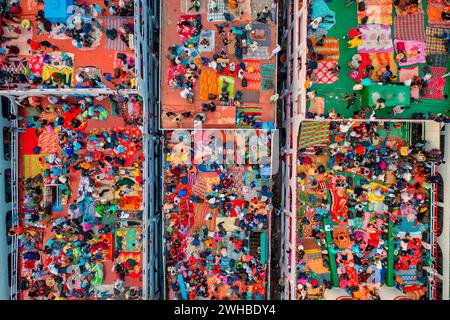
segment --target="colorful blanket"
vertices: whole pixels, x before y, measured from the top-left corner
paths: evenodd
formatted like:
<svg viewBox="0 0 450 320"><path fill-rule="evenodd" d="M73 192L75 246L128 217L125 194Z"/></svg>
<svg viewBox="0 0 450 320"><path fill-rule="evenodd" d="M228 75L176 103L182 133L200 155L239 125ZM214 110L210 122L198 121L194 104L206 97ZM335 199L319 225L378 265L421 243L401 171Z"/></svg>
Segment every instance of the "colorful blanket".
<svg viewBox="0 0 450 320"><path fill-rule="evenodd" d="M331 37L326 37L324 40L323 46L317 46L316 43L319 38L313 38L311 39L314 49L315 52L324 56L324 59L328 60L332 60L337 62L339 59L340 54L339 47L339 39Z"/></svg>
<svg viewBox="0 0 450 320"><path fill-rule="evenodd" d="M229 56L230 55L235 55L236 51L236 44L237 42L236 37L234 33L230 33L228 40L229 41L228 44L227 48Z"/></svg>
<svg viewBox="0 0 450 320"><path fill-rule="evenodd" d="M358 47L358 53L382 53L389 52L393 51L393 47L391 35L391 29L389 26L379 25L366 25L358 27L362 34L362 46Z"/></svg>
<svg viewBox="0 0 450 320"><path fill-rule="evenodd" d="M425 42L424 19L424 14L414 14L416 15L398 16L394 17L394 38L400 40L407 40Z"/></svg>
<svg viewBox="0 0 450 320"><path fill-rule="evenodd" d="M185 71L185 66L183 65L178 65L176 66L169 66L168 71L167 82L168 80L167 85L172 88L179 88L179 87L175 80L176 76L180 75L184 75Z"/></svg>
<svg viewBox="0 0 450 320"><path fill-rule="evenodd" d="M34 54L30 57L29 61L29 65L31 74L37 76L41 76L43 72L44 66L44 56L41 54Z"/></svg>
<svg viewBox="0 0 450 320"><path fill-rule="evenodd" d="M177 32L181 41L184 43L195 36L194 34L195 28L194 23L196 20L197 15L184 15L180 16L177 22ZM185 24L189 23L189 25Z"/></svg>
<svg viewBox="0 0 450 320"><path fill-rule="evenodd" d="M261 67L260 74L261 72L262 82L262 90L264 91L269 90L274 88L275 84L274 85L275 69L275 65L273 64L262 64Z"/></svg>
<svg viewBox="0 0 450 320"><path fill-rule="evenodd" d="M305 219L310 223L302 223L302 236L304 237L308 237L312 235L315 227L320 226L320 222L315 220L314 217L315 219L316 212L314 208L307 206L303 213L302 218L302 220ZM300 199L300 196L298 196L298 199Z"/></svg>
<svg viewBox="0 0 450 320"><path fill-rule="evenodd" d="M362 62L360 66L361 73L366 66L370 64L374 67L374 71L371 78L372 81L379 81L379 73L389 64L392 74L397 75L397 66L396 62L394 58L394 52L390 52L388 53L381 53L361 54Z"/></svg>
<svg viewBox="0 0 450 320"><path fill-rule="evenodd" d="M211 0L208 0L208 9L207 20L211 22L216 22L225 21L224 15L223 15L225 11L225 5L224 0L216 0L217 6L216 10L211 10Z"/></svg>
<svg viewBox="0 0 450 320"><path fill-rule="evenodd" d="M119 202L119 206L121 210L132 210L130 211L142 210L142 197L141 195L137 195L135 196L124 196L120 198Z"/></svg>
<svg viewBox="0 0 450 320"><path fill-rule="evenodd" d="M43 174L43 168L39 160L41 157L46 156L41 154L39 155L24 155L24 177L25 179L29 178L34 177L40 174Z"/></svg>
<svg viewBox="0 0 450 320"><path fill-rule="evenodd" d="M319 29L329 30L335 25L336 21L336 15L334 11L330 10L328 6L325 2L324 0L316 0L312 2L311 11L311 19L315 19L319 17L327 17L325 21L320 22Z"/></svg>
<svg viewBox="0 0 450 320"><path fill-rule="evenodd" d="M392 25L392 0L365 0L365 10L361 11L358 10L358 24L363 25L362 20L364 17L368 17L366 24L373 24ZM358 3L362 1L363 0L358 0Z"/></svg>
<svg viewBox="0 0 450 320"><path fill-rule="evenodd" d="M101 235L99 239L99 242L103 242L106 243L107 247L103 251L103 259L106 260L112 261L113 259L113 233L109 233L107 234Z"/></svg>
<svg viewBox="0 0 450 320"><path fill-rule="evenodd" d="M445 55L446 54L445 41L444 39L437 38L435 35L439 36L449 31L447 31L444 29L430 27L426 27L426 53L427 55L436 54L441 54Z"/></svg>
<svg viewBox="0 0 450 320"><path fill-rule="evenodd" d="M433 55L428 55L426 58L429 65L440 67L446 67L447 63L448 57L447 55L437 54L431 54Z"/></svg>
<svg viewBox="0 0 450 320"><path fill-rule="evenodd" d="M320 84L330 84L336 82L338 79L338 75L335 73L331 71L333 67L336 67L338 63L336 61L326 60L321 60L323 61L319 61L318 66L314 71L313 75L315 79L315 83Z"/></svg>
<svg viewBox="0 0 450 320"><path fill-rule="evenodd" d="M300 135L299 140L299 149L307 147L315 146L321 144L330 142L330 135L329 131L330 127L330 122L306 121L304 121L301 125Z"/></svg>
<svg viewBox="0 0 450 320"><path fill-rule="evenodd" d="M435 27L439 27L450 28L450 21L448 20L443 20L441 17L442 12L444 11L445 5L444 3L434 3L429 1L427 6L428 24Z"/></svg>
<svg viewBox="0 0 450 320"><path fill-rule="evenodd" d="M133 23L133 18L131 17L115 17L107 16L103 17L103 18L106 30L107 29L118 29L123 25L127 23ZM119 36L117 36L117 38L113 40L106 37L105 49L108 50L121 51L125 51L130 50L126 43L125 42L121 40Z"/></svg>
<svg viewBox="0 0 450 320"><path fill-rule="evenodd" d="M446 68L436 67L430 67L432 74L432 78L430 78L430 81L427 87L427 92L423 97L423 98L439 100L443 100L445 99L443 95L444 93L445 83L446 79L442 77L446 72Z"/></svg>
<svg viewBox="0 0 450 320"><path fill-rule="evenodd" d="M52 154L60 152L60 147L58 139L58 135L51 129L50 129L43 131L39 136L38 140L38 144L41 149L41 153L50 154Z"/></svg>
<svg viewBox="0 0 450 320"><path fill-rule="evenodd" d="M248 85L245 89L247 90L256 91L260 91L261 89L261 83L262 77L260 71L260 65L258 61L254 60L245 59L243 60L246 66L246 69L244 73L244 77L247 79Z"/></svg>
<svg viewBox="0 0 450 320"><path fill-rule="evenodd" d="M141 233L141 229L139 228L130 228L126 229L116 230L116 241L120 241L120 245L118 242L115 246L121 246L121 251L126 252L140 252L142 249ZM121 235L120 237L117 235Z"/></svg>
<svg viewBox="0 0 450 320"><path fill-rule="evenodd" d="M38 146L38 143L39 139L36 133L36 129L32 128L27 128L23 134L21 136L21 142L22 148L21 153L27 155L34 155L33 149Z"/></svg>
<svg viewBox="0 0 450 320"><path fill-rule="evenodd" d="M142 256L141 252L121 252L118 257L118 260L122 263L126 263L128 262L134 265L134 266L129 273L129 277L132 278L140 278L141 276L141 272L142 268L141 263Z"/></svg>
<svg viewBox="0 0 450 320"><path fill-rule="evenodd" d="M414 41L400 40L394 40L394 45L397 52L398 53L402 52L406 57L406 61L404 62L399 61L399 66L405 66L420 63L426 63L425 54L425 43L421 42Z"/></svg>
<svg viewBox="0 0 450 320"><path fill-rule="evenodd" d="M63 52L53 52L51 53L46 53L44 56L44 65L42 73L42 77L44 81L49 80L54 82L54 75L59 75L64 77L64 81L57 84L60 86L69 85L67 86L73 87L74 70L73 65L75 55L71 53Z"/></svg>
<svg viewBox="0 0 450 320"><path fill-rule="evenodd" d="M246 116L254 119L255 120L255 124L258 125L262 123L262 108L258 106L245 106L241 105L236 111L237 115L237 122L238 120L237 126L240 128L253 128L253 126L252 126L246 122L241 121L243 116Z"/></svg>
<svg viewBox="0 0 450 320"><path fill-rule="evenodd" d="M208 203L206 202L204 203L194 203L193 208L194 206L194 226L197 227L200 231L202 226L206 226L207 227L209 231L214 232L215 230L216 224L217 210L211 209ZM206 218L209 213L211 213L211 219L206 219Z"/></svg>
<svg viewBox="0 0 450 320"><path fill-rule="evenodd" d="M215 49L215 30L202 30L199 38L198 47L198 51L201 52L213 52Z"/></svg>
<svg viewBox="0 0 450 320"><path fill-rule="evenodd" d="M244 168L241 166L234 166L231 170L232 172L230 176L230 177L233 181L233 182L230 188L230 192L232 193L239 194L241 191L244 185Z"/></svg>
<svg viewBox="0 0 450 320"><path fill-rule="evenodd" d="M203 100L209 100L208 96L211 94L218 96L219 92L218 81L218 75L215 71L211 70L203 70L200 76L200 99Z"/></svg>
<svg viewBox="0 0 450 320"><path fill-rule="evenodd" d="M234 78L230 76L220 76L219 79L219 93L221 92L223 87L224 87L225 83L229 83L228 84L227 90L229 94L229 98L232 99L234 98L234 90L235 78Z"/></svg>

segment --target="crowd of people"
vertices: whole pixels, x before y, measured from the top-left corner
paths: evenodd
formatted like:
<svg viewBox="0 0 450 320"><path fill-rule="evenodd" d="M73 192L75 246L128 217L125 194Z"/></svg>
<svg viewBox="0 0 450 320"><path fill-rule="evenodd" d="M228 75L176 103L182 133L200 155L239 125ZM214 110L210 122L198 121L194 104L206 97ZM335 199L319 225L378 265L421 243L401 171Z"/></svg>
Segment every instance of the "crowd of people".
<svg viewBox="0 0 450 320"><path fill-rule="evenodd" d="M431 245L427 243L430 219L430 192L437 179L432 173L432 164L441 164L443 156L439 150L427 148L427 142L418 137L410 143L406 138L407 123L391 123L344 121L328 123L329 140L321 144L301 146L298 152L299 232L297 253L298 257L298 299L323 299L325 290L336 286L345 289L352 298L366 300L379 299L379 289L388 279L407 296L413 299L424 297L429 274L425 272L435 263L429 258ZM390 265L388 256L393 257Z"/></svg>
<svg viewBox="0 0 450 320"><path fill-rule="evenodd" d="M185 105L202 105L202 110L198 112L189 112L192 108L186 108L186 112L176 112L167 107L162 114L162 119L176 123L177 127L183 126L183 120L192 121L197 125L201 125L209 118L214 117L213 113L220 112L216 105L236 108L235 122L233 126L241 127L262 128L261 112L251 113L243 111L242 105L250 103L242 98L244 91L259 91L261 86L252 87L252 82L258 82L260 63L265 62L269 63L279 51L279 46L273 49L272 55L268 51L258 56L260 49L267 50L273 45L269 40L275 36L270 30L270 26L274 24L277 2L268 1L266 6L252 18L254 4L250 1L227 1L223 3L224 9L219 8L218 1L208 0L207 5L202 1L191 1L192 6L188 8L186 14L178 17L177 24L177 30L181 43L168 45L167 86L177 90ZM273 73L267 87L262 89L275 92L275 73ZM258 96L251 104L271 103ZM207 7L206 13L200 12L203 6Z"/></svg>
<svg viewBox="0 0 450 320"><path fill-rule="evenodd" d="M134 24L132 19L134 14L134 1L113 1L105 0L103 4L89 2L76 2L67 9L67 20L63 22L56 20L46 14L43 2L38 2L35 9L21 8L20 1L3 1L0 13L2 24L0 32L0 87L5 89L22 88L97 88L134 89L136 85L135 64L133 51L134 47ZM105 61L98 60L98 66L84 65L85 57L81 57L81 52L94 51L108 57ZM118 23L108 23L113 19L120 19ZM104 37L107 43L103 49ZM108 50L116 51L111 55Z"/></svg>
<svg viewBox="0 0 450 320"><path fill-rule="evenodd" d="M448 28L449 22L448 18L449 4L439 0L430 2L425 13L420 0L406 1L385 1L357 0L347 1L345 14L357 15L358 21L357 26L351 25L346 34L336 34L336 13L329 8L338 8L337 1L310 0L308 8L307 68L307 79L305 86L308 95L309 107L306 114L307 119L344 118L352 116L347 109L358 117L362 108L371 108L373 112L364 112L365 117L396 118L435 119L448 122L450 114L449 108L421 108L421 104L437 104L436 100L442 100L442 105L448 102L448 86L444 85L449 75L447 59L449 53ZM406 97L397 101L389 101L394 95L375 93L369 89L377 85L380 91L386 90L380 86L389 86L395 90L406 87L408 92L398 94ZM339 44L345 40L349 46L343 50L351 52L350 58L339 52ZM435 10L441 12L441 16L435 16ZM337 89L328 90L332 84ZM395 9L395 16L389 8ZM429 18L424 24L424 16Z"/></svg>
<svg viewBox="0 0 450 320"><path fill-rule="evenodd" d="M20 258L20 277L19 282L20 296L25 299L138 299L142 297L141 279L142 221L142 198L143 186L142 171L144 160L142 152L143 138L141 130L133 123L123 127L114 127L108 124L112 117L106 105L102 102L106 97L95 98L87 96L78 99L49 96L48 98L27 98L20 102L21 110L27 112L34 110L37 115L28 117L21 120L26 128L22 142L24 177L20 191L21 205L19 209L20 230L11 230L10 235L17 234L19 238ZM104 124L100 129L89 124L90 120L101 120ZM135 104L139 99L129 97L128 101Z"/></svg>
<svg viewBox="0 0 450 320"><path fill-rule="evenodd" d="M189 299L193 300L218 299L264 299L268 290L267 277L267 230L272 207L271 183L269 166L252 164L248 161L241 165L223 164L217 156L214 146L222 149L224 141L215 135L196 139L194 143L202 146L204 160L195 163L192 145L174 131L166 133L164 144L164 190L165 190L163 207L164 221L164 241L166 261L166 280L168 291L168 299Z"/></svg>

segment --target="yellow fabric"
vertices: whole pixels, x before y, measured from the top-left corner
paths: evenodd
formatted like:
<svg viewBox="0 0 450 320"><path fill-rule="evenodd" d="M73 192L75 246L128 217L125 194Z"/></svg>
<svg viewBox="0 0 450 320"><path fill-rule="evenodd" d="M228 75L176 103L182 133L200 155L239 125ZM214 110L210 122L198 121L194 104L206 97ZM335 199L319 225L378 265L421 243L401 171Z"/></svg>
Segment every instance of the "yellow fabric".
<svg viewBox="0 0 450 320"><path fill-rule="evenodd" d="M407 156L408 154L408 147L401 147L400 152L402 156Z"/></svg>

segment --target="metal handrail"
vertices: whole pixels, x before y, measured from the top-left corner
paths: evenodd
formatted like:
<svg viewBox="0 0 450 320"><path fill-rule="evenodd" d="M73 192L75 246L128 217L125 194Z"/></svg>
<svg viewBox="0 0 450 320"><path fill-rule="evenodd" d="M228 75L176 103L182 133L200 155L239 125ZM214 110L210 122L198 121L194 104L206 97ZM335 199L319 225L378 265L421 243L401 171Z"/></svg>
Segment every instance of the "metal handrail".
<svg viewBox="0 0 450 320"><path fill-rule="evenodd" d="M19 214L18 210L19 206L18 187L18 134L17 130L11 130L11 183L12 205L12 226L15 228L19 226ZM18 236L14 235L12 238L11 247L11 258L9 263L11 264L11 279L10 300L17 300L18 288L18 274L19 270L18 263ZM10 98L11 114L17 116L11 122L13 128L18 128L18 122L17 118L18 114L17 105L14 99Z"/></svg>

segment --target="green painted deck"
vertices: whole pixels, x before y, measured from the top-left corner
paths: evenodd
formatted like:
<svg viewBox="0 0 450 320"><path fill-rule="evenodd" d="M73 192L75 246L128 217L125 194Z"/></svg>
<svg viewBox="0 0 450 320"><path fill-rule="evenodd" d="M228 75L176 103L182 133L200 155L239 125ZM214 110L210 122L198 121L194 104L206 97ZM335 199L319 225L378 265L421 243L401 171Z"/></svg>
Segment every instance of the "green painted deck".
<svg viewBox="0 0 450 320"><path fill-rule="evenodd" d="M357 8L355 3L346 8L344 0L333 0L327 4L330 9L336 13L336 23L329 31L327 37L334 37L340 39L340 50L339 65L341 68L338 81L332 84L313 84L312 89L316 91L316 97L325 97L325 110L326 112L334 108L336 113L338 113L345 118L349 118L353 116L353 112L361 109L362 103L362 95L358 93L358 98L356 103L348 109L345 108L346 102L342 100L345 96L353 92L352 88L356 83L349 77L350 69L347 65L353 55L357 53L357 48L348 49L347 39L343 39L351 28L357 27ZM438 114L439 113L450 115L450 98L446 100L439 100L425 99L420 103L416 103L410 104L411 108L406 110L395 118L402 119L411 119L413 114L418 112ZM376 110L376 115L378 119L390 118L389 113L393 107L387 107L382 110ZM450 80L447 79L444 94L450 95ZM425 13L425 28L427 25L426 0L423 5ZM419 66L419 69L426 64L414 64ZM394 35L393 24L391 27L392 36ZM450 58L447 62L447 69L450 65ZM393 7L393 16L395 16L395 11ZM418 75L423 75L420 70Z"/></svg>

